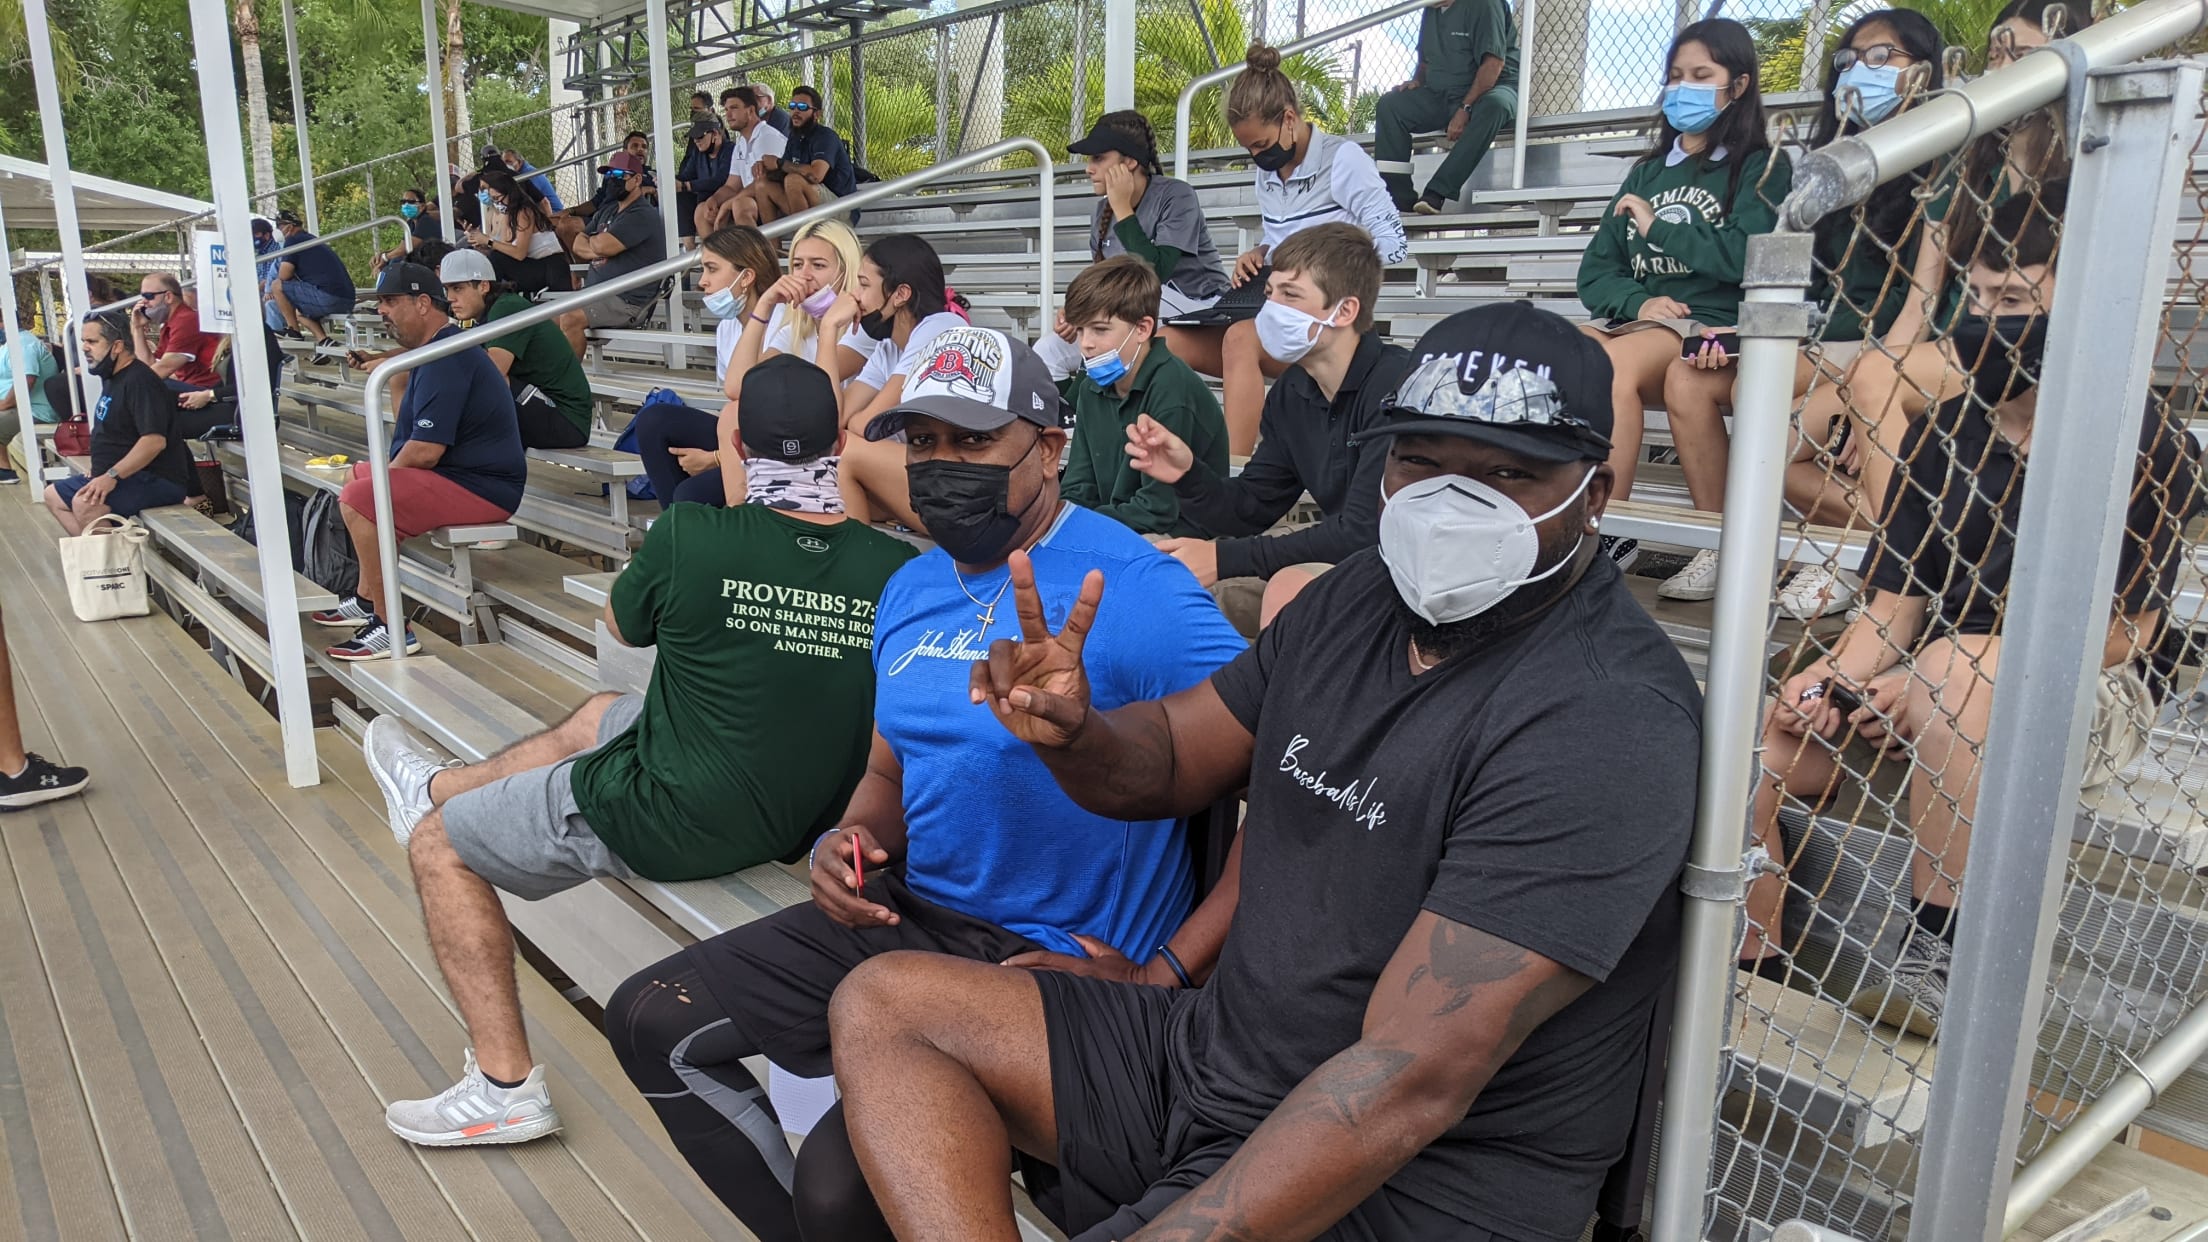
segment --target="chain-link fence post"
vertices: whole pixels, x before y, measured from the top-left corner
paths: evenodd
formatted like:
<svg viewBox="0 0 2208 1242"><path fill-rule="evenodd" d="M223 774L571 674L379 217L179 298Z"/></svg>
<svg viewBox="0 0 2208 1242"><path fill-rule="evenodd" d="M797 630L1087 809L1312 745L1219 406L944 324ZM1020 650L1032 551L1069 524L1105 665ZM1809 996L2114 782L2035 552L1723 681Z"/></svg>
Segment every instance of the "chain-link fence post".
<svg viewBox="0 0 2208 1242"><path fill-rule="evenodd" d="M1739 931L1737 914L1745 886L1755 878L1744 847L1761 724L1767 614L1775 583L1784 471L1789 454L1796 360L1811 324L1804 296L1813 268L1811 237L1803 233L1772 233L1750 239L1745 266L1734 426L1705 695L1698 809L1688 869L1678 992L1665 1095L1672 1101L1713 1101L1718 1094ZM1654 1238L1701 1238L1715 1127L1712 1109L1690 1106L1666 1110L1658 1168Z"/></svg>
<svg viewBox="0 0 2208 1242"><path fill-rule="evenodd" d="M2032 434L2033 478L2023 498L2007 612L2031 622L2006 629L2000 666L2024 675L2002 675L1992 700L1974 820L1997 828L1974 839L1909 1234L1917 1242L2000 1238L2037 1041L2019 1035L2038 1030L2095 694L2111 627L2110 608L2164 286L2140 274L2166 272L2174 236L2178 198L2198 121L2202 71L2197 64L2161 63L2072 76L2069 90L2088 92L2079 125L2062 253Z"/></svg>

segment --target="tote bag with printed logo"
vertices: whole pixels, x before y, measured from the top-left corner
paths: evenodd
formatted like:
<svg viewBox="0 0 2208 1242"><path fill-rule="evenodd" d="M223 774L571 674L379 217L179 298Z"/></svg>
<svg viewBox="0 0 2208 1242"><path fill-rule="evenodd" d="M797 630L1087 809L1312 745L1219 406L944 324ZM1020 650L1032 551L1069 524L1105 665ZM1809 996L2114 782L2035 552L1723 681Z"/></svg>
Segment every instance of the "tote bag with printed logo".
<svg viewBox="0 0 2208 1242"><path fill-rule="evenodd" d="M149 533L138 521L110 513L93 521L80 536L59 539L62 569L74 613L81 622L148 615L150 609L144 559Z"/></svg>

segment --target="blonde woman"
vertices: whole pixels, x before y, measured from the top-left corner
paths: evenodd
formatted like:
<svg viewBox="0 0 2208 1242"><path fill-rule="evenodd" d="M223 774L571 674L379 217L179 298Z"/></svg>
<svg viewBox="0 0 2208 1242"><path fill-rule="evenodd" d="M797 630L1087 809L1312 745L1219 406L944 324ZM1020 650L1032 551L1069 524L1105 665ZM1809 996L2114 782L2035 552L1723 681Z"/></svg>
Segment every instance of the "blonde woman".
<svg viewBox="0 0 2208 1242"><path fill-rule="evenodd" d="M787 273L768 286L749 309L724 373L725 387L731 400L740 396L742 375L760 361L778 354L793 354L827 371L839 390L868 363L876 343L854 328L860 312L852 291L861 260L860 242L846 222L833 218L814 221L793 235Z"/></svg>

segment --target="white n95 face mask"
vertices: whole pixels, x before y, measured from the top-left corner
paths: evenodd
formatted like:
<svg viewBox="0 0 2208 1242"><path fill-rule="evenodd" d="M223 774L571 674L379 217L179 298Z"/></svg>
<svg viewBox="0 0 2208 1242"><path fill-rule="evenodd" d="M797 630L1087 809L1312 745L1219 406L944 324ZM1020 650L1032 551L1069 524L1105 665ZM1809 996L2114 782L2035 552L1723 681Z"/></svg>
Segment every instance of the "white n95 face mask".
<svg viewBox="0 0 2208 1242"><path fill-rule="evenodd" d="M1553 575L1571 561L1568 556L1541 573L1532 573L1539 555L1537 524L1563 511L1585 491L1595 469L1592 465L1575 490L1553 509L1531 517L1514 500L1486 484L1462 476L1442 475L1407 484L1386 498L1379 525L1379 547L1400 595L1412 611L1431 624L1443 625L1473 617L1495 606L1517 588Z"/></svg>

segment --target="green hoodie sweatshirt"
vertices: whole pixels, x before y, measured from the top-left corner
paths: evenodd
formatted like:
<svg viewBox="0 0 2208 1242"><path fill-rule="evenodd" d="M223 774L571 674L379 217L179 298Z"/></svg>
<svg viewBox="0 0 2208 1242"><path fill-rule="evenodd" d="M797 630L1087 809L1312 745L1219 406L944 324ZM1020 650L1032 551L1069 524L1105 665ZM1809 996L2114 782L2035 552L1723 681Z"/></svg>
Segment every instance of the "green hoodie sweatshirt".
<svg viewBox="0 0 2208 1242"><path fill-rule="evenodd" d="M1582 304L1597 318L1632 320L1650 297L1668 296L1688 305L1695 320L1714 327L1737 324L1747 239L1774 228L1776 209L1790 189L1791 165L1782 155L1772 167L1772 152L1764 149L1745 156L1735 187L1731 163L1689 156L1674 165L1661 156L1644 159L1629 172L1617 197L1633 193L1647 200L1657 215L1649 236L1641 237L1628 216L1615 212L1616 198L1584 253L1577 285Z"/></svg>

